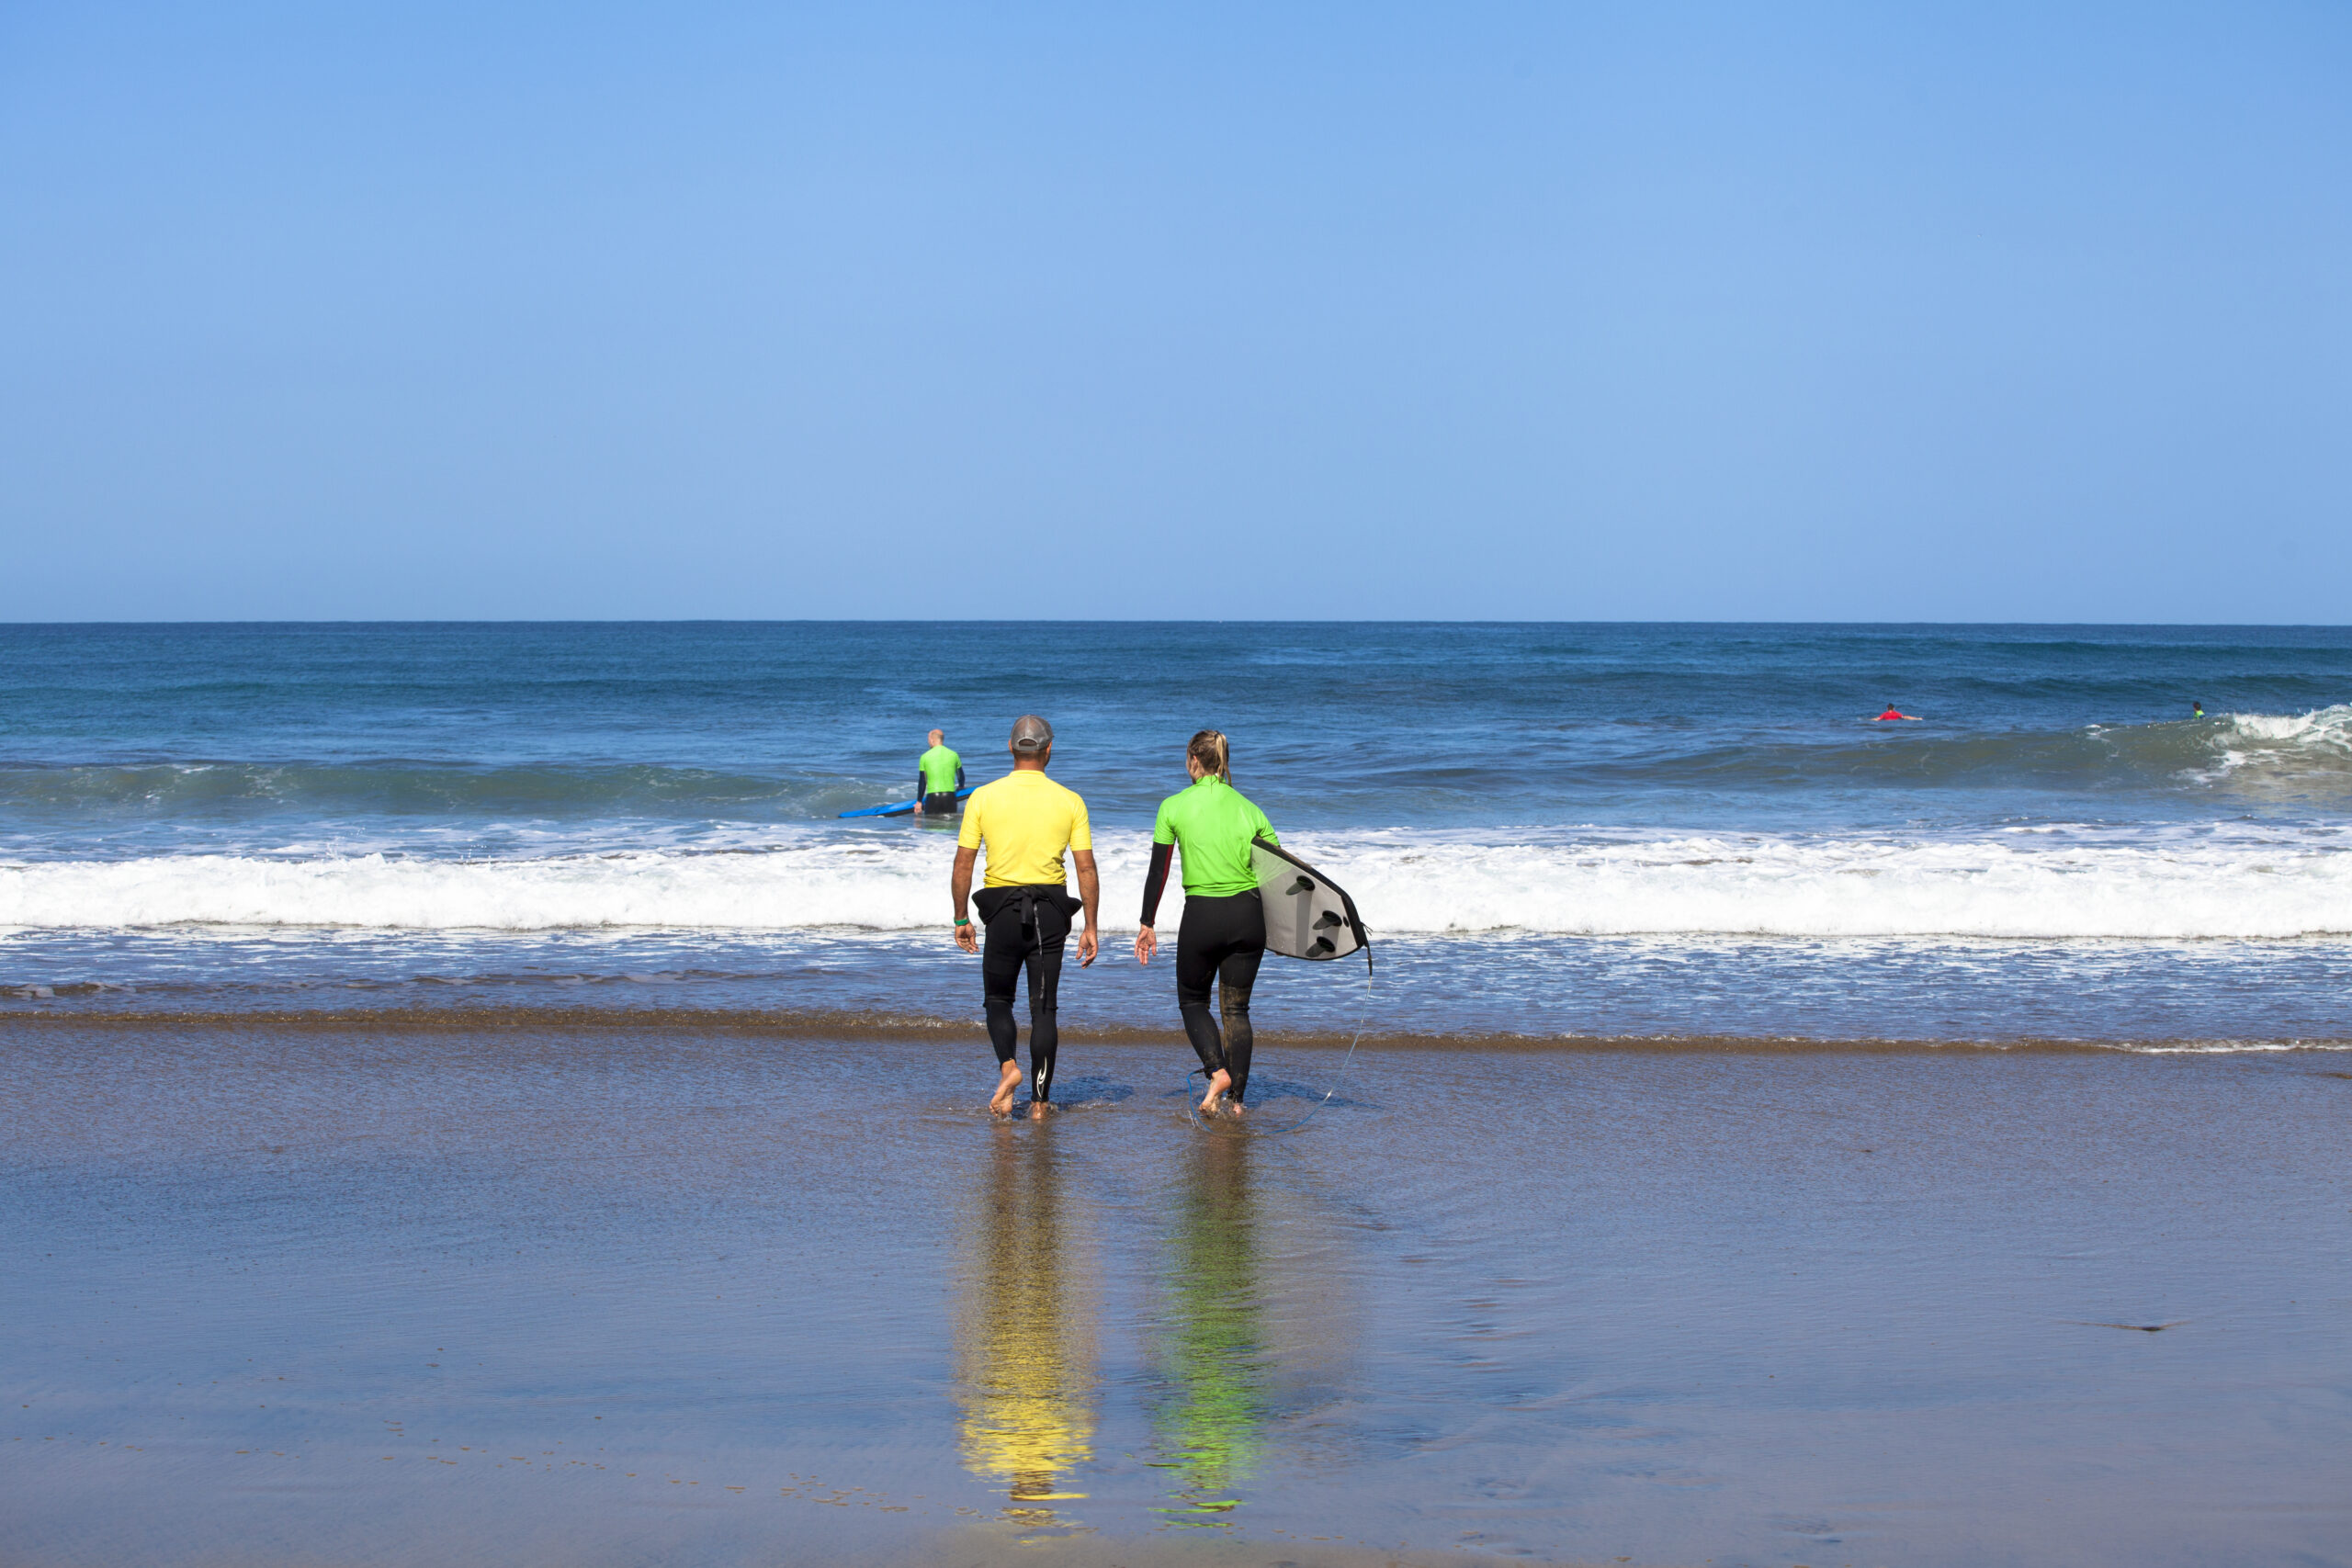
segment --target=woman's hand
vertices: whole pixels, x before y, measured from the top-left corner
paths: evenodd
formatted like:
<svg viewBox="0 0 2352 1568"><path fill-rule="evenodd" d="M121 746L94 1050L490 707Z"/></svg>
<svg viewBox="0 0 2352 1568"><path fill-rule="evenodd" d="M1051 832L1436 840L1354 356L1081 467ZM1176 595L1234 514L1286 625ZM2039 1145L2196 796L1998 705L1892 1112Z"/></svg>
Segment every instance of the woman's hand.
<svg viewBox="0 0 2352 1568"><path fill-rule="evenodd" d="M1157 950L1156 932L1152 927L1145 926L1140 929L1136 939L1135 949L1139 964L1148 964Z"/></svg>

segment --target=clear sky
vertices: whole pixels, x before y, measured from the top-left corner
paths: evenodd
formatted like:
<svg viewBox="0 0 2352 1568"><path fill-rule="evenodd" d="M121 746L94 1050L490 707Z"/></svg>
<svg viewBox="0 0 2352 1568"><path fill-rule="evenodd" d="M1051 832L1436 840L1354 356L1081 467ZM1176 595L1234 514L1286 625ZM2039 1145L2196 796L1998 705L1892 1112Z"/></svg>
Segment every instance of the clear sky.
<svg viewBox="0 0 2352 1568"><path fill-rule="evenodd" d="M2352 6L2324 3L1240 6L280 4L0 3L0 531L13 619L605 616L1412 617L2344 622L2352 596Z"/></svg>

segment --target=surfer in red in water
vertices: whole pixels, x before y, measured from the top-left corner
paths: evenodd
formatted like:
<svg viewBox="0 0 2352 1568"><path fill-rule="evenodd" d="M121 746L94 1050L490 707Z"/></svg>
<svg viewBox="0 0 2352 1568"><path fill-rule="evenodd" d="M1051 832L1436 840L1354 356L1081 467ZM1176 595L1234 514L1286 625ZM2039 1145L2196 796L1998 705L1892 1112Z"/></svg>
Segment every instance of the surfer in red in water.
<svg viewBox="0 0 2352 1568"><path fill-rule="evenodd" d="M1923 721L1917 716L1912 716L1902 713L1891 703L1883 713L1879 715L1874 722L1899 721L1908 721L1917 722Z"/></svg>

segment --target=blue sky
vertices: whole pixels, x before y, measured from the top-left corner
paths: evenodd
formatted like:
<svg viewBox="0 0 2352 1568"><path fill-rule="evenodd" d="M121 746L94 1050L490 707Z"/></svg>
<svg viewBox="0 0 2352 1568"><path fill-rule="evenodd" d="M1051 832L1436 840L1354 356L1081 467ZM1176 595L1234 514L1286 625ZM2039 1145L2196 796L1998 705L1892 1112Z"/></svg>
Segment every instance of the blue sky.
<svg viewBox="0 0 2352 1568"><path fill-rule="evenodd" d="M0 517L18 619L566 616L1413 617L2342 622L2352 576L2352 7L2304 5L931 6L14 4L0 7Z"/></svg>

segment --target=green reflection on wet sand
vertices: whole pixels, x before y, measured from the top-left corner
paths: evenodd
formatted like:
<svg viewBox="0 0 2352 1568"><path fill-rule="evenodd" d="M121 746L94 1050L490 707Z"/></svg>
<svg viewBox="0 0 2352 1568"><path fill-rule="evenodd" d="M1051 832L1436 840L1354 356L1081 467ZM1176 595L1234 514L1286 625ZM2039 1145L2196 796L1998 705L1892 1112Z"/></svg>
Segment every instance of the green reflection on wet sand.
<svg viewBox="0 0 2352 1568"><path fill-rule="evenodd" d="M1153 1413L1160 1466L1179 1472L1183 1483L1172 1495L1176 1506L1159 1511L1194 1528L1222 1528L1243 1501L1234 1490L1256 1472L1264 1455L1270 1402L1259 1204L1250 1176L1251 1139L1233 1133L1214 1131L1201 1136L1192 1153L1169 1260L1167 1308L1157 1350L1163 1393Z"/></svg>

